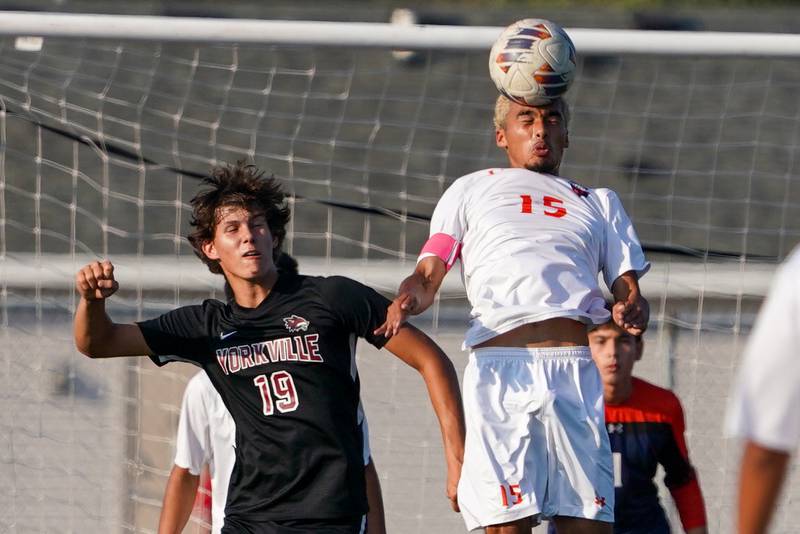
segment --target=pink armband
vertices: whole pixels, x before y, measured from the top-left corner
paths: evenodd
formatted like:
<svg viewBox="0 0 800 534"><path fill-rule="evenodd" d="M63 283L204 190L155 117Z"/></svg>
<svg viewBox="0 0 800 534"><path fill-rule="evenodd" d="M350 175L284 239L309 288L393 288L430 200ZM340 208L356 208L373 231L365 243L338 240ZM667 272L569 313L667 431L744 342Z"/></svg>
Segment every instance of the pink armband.
<svg viewBox="0 0 800 534"><path fill-rule="evenodd" d="M421 250L419 257L420 260L426 257L434 256L439 258L445 263L447 271L451 269L457 259L459 258L462 244L449 235L442 233L436 233L430 237Z"/></svg>

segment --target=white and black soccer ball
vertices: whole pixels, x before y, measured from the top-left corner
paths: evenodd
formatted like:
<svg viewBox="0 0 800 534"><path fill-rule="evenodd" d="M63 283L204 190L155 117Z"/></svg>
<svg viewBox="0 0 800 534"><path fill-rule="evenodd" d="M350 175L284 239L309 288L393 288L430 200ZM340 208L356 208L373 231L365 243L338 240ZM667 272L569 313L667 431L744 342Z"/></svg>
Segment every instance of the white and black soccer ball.
<svg viewBox="0 0 800 534"><path fill-rule="evenodd" d="M489 60L490 75L498 90L511 100L523 105L534 106L544 105L561 96L566 92L572 81L576 65L575 47L563 28L553 22L541 19L523 19L514 23L504 30L491 49Z"/></svg>

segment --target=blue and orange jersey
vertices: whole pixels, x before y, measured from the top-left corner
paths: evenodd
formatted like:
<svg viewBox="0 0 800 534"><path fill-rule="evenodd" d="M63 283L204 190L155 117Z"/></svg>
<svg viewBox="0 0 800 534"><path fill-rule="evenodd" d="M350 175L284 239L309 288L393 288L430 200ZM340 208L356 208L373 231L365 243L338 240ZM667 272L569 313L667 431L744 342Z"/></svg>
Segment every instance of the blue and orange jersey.
<svg viewBox="0 0 800 534"><path fill-rule="evenodd" d="M670 391L634 377L631 397L625 403L605 406L605 418L614 460L615 490L615 534L658 534L670 532L669 525L658 498L658 490L653 480L659 463L663 466L665 473L664 481L676 504L684 530L706 525L705 507L695 471L690 462L684 436L685 426L683 411L678 398Z"/></svg>

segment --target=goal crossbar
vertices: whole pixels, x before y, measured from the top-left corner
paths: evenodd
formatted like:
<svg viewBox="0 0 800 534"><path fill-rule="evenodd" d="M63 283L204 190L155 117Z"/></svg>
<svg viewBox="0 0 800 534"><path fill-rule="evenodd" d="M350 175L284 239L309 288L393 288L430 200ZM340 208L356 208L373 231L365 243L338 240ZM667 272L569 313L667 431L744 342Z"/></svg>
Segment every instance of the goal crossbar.
<svg viewBox="0 0 800 534"><path fill-rule="evenodd" d="M663 298L668 295L672 298L697 298L700 293L707 296L736 294L757 297L766 296L775 267L774 263L735 262L713 262L699 263L670 261L654 263L650 273L642 279L642 291L652 300ZM114 255L116 277L128 290L139 286L151 289L205 291L221 288L222 278L213 274L194 256L157 256ZM7 254L0 262L0 275L4 287L55 289L67 289L73 286L75 272L81 266L95 258L74 256L67 254ZM401 280L413 271L413 263L390 260L365 261L358 259L309 257L297 257L301 273L315 276L346 275L375 288L391 293L395 292ZM441 289L443 298L456 298L466 296L458 274L453 273L446 277Z"/></svg>
<svg viewBox="0 0 800 534"><path fill-rule="evenodd" d="M139 40L279 44L301 46L336 46L347 47L458 50L463 51L487 50L504 28L481 26L405 25L386 23L351 23L312 21L287 21L178 17L52 13L4 12L0 20L0 36L73 37L87 39ZM643 54L800 57L800 35L775 33L717 32L689 32L612 29L566 28L581 54Z"/></svg>

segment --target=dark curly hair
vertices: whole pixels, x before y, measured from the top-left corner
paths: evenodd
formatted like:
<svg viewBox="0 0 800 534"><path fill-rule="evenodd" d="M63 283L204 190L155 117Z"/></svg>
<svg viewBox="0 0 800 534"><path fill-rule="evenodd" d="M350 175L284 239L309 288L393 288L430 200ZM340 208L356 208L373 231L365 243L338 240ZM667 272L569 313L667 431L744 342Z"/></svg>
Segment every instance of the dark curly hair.
<svg viewBox="0 0 800 534"><path fill-rule="evenodd" d="M190 202L192 206L192 217L190 223L193 229L187 237L193 248L195 253L208 267L212 273L223 274L219 261L208 258L202 250L202 245L213 239L221 208L226 207L240 207L252 211L257 210L263 212L273 239L277 244L273 250L273 260L277 260L281 253L281 247L286 234L286 229L291 213L286 201L286 196L277 180L273 177L265 178L264 173L253 165L240 161L235 164L225 164L211 168L210 176L203 179L202 184L210 187L199 192Z"/></svg>

